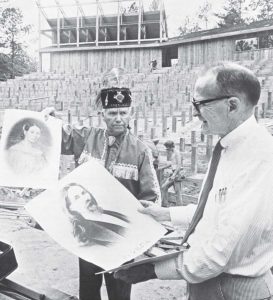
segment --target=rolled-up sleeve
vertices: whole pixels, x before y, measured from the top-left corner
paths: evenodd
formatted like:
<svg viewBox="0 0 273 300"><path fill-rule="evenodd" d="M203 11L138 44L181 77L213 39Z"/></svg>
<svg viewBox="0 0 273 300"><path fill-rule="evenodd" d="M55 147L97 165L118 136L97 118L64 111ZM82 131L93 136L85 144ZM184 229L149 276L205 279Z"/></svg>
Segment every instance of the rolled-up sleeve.
<svg viewBox="0 0 273 300"><path fill-rule="evenodd" d="M155 263L155 272L157 276L158 279L165 280L178 280L183 279L183 276L180 270L181 270L182 266L183 258L183 254L180 254L176 257L172 258L159 262Z"/></svg>
<svg viewBox="0 0 273 300"><path fill-rule="evenodd" d="M170 213L171 221L174 226L180 226L184 228L187 228L189 225L191 221L197 206L194 204L190 204L186 206L169 207Z"/></svg>

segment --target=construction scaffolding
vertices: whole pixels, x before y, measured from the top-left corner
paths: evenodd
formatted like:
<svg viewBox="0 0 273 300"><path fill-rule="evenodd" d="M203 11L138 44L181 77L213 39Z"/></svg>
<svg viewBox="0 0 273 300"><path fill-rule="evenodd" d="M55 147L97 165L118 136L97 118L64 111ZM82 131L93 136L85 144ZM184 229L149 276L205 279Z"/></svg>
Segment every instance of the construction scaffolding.
<svg viewBox="0 0 273 300"><path fill-rule="evenodd" d="M136 44L156 42L162 42L168 39L166 18L163 0L158 0L158 6L155 10L145 11L144 5L142 0L135 1L129 0L95 0L91 1L77 0L61 2L61 0L56 0L50 5L48 0L44 6L41 0L36 0L39 13L39 45L41 50L42 46L41 39L42 35L50 39L50 42L47 50L59 48L72 48L86 47L111 46L125 44ZM46 19L48 29L42 28L42 20L41 15Z"/></svg>

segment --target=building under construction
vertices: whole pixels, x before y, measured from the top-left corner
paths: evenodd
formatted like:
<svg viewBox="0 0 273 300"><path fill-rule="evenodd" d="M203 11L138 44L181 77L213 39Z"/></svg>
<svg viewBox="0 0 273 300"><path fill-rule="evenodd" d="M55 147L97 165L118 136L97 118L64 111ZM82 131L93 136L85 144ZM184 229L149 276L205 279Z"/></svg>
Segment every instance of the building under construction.
<svg viewBox="0 0 273 300"><path fill-rule="evenodd" d="M36 2L39 9L40 31L39 37L40 43L40 67L42 68L43 54L50 53L50 71L65 72L73 71L80 74L86 72L98 74L114 67L122 67L128 72L137 70L143 72L149 69L149 63L156 59L158 68L171 66L173 62L183 66L193 66L223 60L253 60L267 58L273 58L273 20L267 20L253 23L249 25L241 25L230 28L218 28L196 32L173 38L168 38L167 21L163 0L154 1L157 5L152 9L144 6L144 1L120 0L71 0L47 0L45 6L42 0ZM47 44L43 42L46 37Z"/></svg>

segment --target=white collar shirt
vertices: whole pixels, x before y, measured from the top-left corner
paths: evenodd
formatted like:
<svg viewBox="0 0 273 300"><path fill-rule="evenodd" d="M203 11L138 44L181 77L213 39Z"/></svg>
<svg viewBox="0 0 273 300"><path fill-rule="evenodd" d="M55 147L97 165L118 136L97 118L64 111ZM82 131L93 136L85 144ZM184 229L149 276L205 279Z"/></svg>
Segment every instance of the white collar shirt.
<svg viewBox="0 0 273 300"><path fill-rule="evenodd" d="M222 273L226 273L254 277L266 273L273 264L273 139L266 129L257 124L254 115L220 140L223 148L211 191L210 191L204 213L194 232L189 238L190 249L185 252L174 261L174 259L157 265L155 270L160 279L185 278L188 282L195 283L201 282L217 276ZM173 276L169 276L173 267ZM186 218L186 214L179 215Z"/></svg>

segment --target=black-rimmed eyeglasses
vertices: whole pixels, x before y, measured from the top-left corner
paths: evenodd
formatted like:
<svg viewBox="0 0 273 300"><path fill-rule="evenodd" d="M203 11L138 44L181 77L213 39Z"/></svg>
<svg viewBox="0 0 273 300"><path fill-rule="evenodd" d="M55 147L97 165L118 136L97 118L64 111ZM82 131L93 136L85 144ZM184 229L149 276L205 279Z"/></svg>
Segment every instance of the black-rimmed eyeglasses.
<svg viewBox="0 0 273 300"><path fill-rule="evenodd" d="M234 97L231 95L227 95L223 96L215 98L199 100L197 100L194 98L193 97L191 101L194 107L199 114L200 112L199 106L202 104L203 104L219 100L223 100L224 99Z"/></svg>

